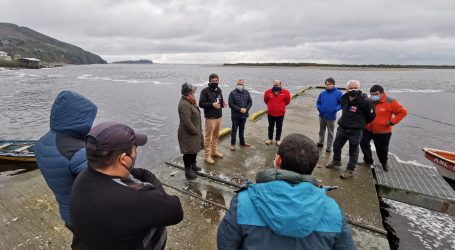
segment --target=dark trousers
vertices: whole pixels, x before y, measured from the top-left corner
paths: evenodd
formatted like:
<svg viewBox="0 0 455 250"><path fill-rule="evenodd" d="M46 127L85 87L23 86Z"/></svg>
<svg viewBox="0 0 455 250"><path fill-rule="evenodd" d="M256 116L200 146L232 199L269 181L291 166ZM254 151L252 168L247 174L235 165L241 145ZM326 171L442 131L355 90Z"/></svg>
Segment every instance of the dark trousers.
<svg viewBox="0 0 455 250"><path fill-rule="evenodd" d="M368 164L373 164L374 160L373 160L371 148L370 144L371 140L373 140L376 150L377 155L379 160L382 165L386 164L388 159L388 152L389 144L391 137L392 133L380 134L374 134L366 129L363 131L363 135L360 144L361 149L364 156L364 162Z"/></svg>
<svg viewBox="0 0 455 250"><path fill-rule="evenodd" d="M197 154L183 154L183 160L185 168L191 168L191 166L196 164L196 158Z"/></svg>
<svg viewBox="0 0 455 250"><path fill-rule="evenodd" d="M71 249L76 250L84 250L88 249L82 242L72 226L65 224L66 227L72 232L73 236L71 247Z"/></svg>
<svg viewBox="0 0 455 250"><path fill-rule="evenodd" d="M239 130L239 134L240 144L243 145L245 144L244 134L247 117L231 117L232 124L231 139L231 145L235 145L236 143L236 138L237 130Z"/></svg>
<svg viewBox="0 0 455 250"><path fill-rule="evenodd" d="M346 142L349 141L349 161L347 167L350 170L354 170L357 164L359 153L359 147L360 141L362 137L362 130L357 130L345 129L338 127L335 140L333 146L333 150L334 154L333 159L335 161L341 161L341 157L342 149Z"/></svg>
<svg viewBox="0 0 455 250"><path fill-rule="evenodd" d="M273 132L276 122L276 131L275 140L280 140L281 136L283 123L284 119L284 116L280 116L276 117L277 116L272 116L268 115L268 124L269 122L268 129L268 139L271 140L273 139Z"/></svg>

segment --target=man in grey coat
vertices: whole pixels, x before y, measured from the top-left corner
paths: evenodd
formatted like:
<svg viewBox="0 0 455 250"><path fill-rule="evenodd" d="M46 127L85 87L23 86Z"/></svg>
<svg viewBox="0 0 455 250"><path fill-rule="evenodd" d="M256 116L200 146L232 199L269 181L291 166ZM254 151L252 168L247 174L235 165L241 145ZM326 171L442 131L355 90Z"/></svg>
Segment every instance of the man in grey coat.
<svg viewBox="0 0 455 250"><path fill-rule="evenodd" d="M188 83L183 83L181 90L182 98L181 98L178 106L178 110L180 121L178 131L178 139L180 151L183 155L183 159L185 168L185 177L190 180L197 178L196 172L202 170L196 164L196 156L199 151L204 148L204 140L202 135L201 116L200 111L196 103L195 94L196 88L192 85Z"/></svg>

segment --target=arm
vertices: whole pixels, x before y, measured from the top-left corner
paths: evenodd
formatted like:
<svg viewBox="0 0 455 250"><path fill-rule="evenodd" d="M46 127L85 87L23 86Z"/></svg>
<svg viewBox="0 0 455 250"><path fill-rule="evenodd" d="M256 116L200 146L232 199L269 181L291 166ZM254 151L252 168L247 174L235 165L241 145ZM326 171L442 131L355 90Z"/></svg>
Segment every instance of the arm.
<svg viewBox="0 0 455 250"><path fill-rule="evenodd" d="M320 93L317 100L316 105L318 111L320 112L322 110L320 110L322 102L321 104L321 97L322 93Z"/></svg>
<svg viewBox="0 0 455 250"><path fill-rule="evenodd" d="M269 91L267 90L264 94L264 102L267 106L269 99Z"/></svg>
<svg viewBox="0 0 455 250"><path fill-rule="evenodd" d="M291 100L290 92L286 90L286 94L285 92L286 96L284 100L285 100L286 107L288 104L289 106L289 104Z"/></svg>
<svg viewBox="0 0 455 250"><path fill-rule="evenodd" d="M229 107L233 110L237 112L240 112L240 107L235 104L234 101L234 96L233 98L234 93L232 91L229 95L228 101Z"/></svg>
<svg viewBox="0 0 455 250"><path fill-rule="evenodd" d="M191 107L190 107L187 105L179 105L179 110L178 108L180 121L182 123L183 127L188 133L192 135L196 135L197 133L197 129L193 124L191 120Z"/></svg>
<svg viewBox="0 0 455 250"><path fill-rule="evenodd" d="M390 121L393 124L391 125L395 125L399 123L408 113L407 109L402 106L398 101L394 100L392 103L392 112L394 116Z"/></svg>
<svg viewBox="0 0 455 250"><path fill-rule="evenodd" d="M247 109L247 113L249 111L252 106L252 99L250 94L248 93L250 92L246 92L246 93L248 96L247 103L245 108Z"/></svg>
<svg viewBox="0 0 455 250"><path fill-rule="evenodd" d="M231 201L231 205L229 209L226 213L223 219L220 223L218 227L217 238L217 245L219 250L234 250L241 249L243 244L243 240L241 234L241 227L237 223L237 194Z"/></svg>
<svg viewBox="0 0 455 250"><path fill-rule="evenodd" d="M70 170L72 173L77 175L78 174L87 167L87 163L86 152L85 148L82 148L77 151L74 154L69 163L69 166Z"/></svg>
<svg viewBox="0 0 455 250"><path fill-rule="evenodd" d="M352 236L352 232L351 228L346 222L344 215L343 216L343 221L342 230L336 237L334 245L332 249L335 250L351 250L351 249L355 250L356 248L353 241Z"/></svg>
<svg viewBox="0 0 455 250"><path fill-rule="evenodd" d="M152 184L155 188L165 193L165 192L160 181L156 177L153 173L148 170L147 170L140 168L134 168L131 170L131 174L137 179L143 182L147 182Z"/></svg>
<svg viewBox="0 0 455 250"><path fill-rule="evenodd" d="M337 113L340 109L341 111L342 106L341 105L341 101L343 94L341 91L338 91L338 95L337 102L336 111Z"/></svg>
<svg viewBox="0 0 455 250"><path fill-rule="evenodd" d="M374 120L376 115L375 114L374 105L372 101L368 99L364 99L365 104L365 108L366 124L367 124Z"/></svg>
<svg viewBox="0 0 455 250"><path fill-rule="evenodd" d="M206 90L205 88L202 92L201 90L201 94L199 102L199 107L206 109L207 108L213 108L213 102L210 101Z"/></svg>

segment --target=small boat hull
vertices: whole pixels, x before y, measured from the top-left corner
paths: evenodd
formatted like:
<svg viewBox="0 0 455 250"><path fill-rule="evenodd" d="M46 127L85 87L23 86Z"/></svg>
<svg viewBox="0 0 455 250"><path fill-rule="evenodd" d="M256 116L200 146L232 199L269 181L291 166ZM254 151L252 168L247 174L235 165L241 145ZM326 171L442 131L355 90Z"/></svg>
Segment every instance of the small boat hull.
<svg viewBox="0 0 455 250"><path fill-rule="evenodd" d="M447 151L436 149L426 148L421 149L425 152L425 157L431 161L433 162L433 163L436 167L438 171L442 176L455 181L455 153Z"/></svg>
<svg viewBox="0 0 455 250"><path fill-rule="evenodd" d="M37 141L10 141L0 140L0 160L3 161L21 162L25 162L29 163L36 162L34 151L35 146Z"/></svg>

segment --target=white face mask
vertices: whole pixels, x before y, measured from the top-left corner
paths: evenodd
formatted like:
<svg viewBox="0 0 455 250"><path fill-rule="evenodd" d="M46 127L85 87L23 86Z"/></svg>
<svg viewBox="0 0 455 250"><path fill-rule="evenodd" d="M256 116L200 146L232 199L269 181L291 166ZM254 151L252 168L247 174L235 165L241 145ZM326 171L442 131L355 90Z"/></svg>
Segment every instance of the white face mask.
<svg viewBox="0 0 455 250"><path fill-rule="evenodd" d="M243 85L236 85L236 89L240 91L243 91L244 87Z"/></svg>

